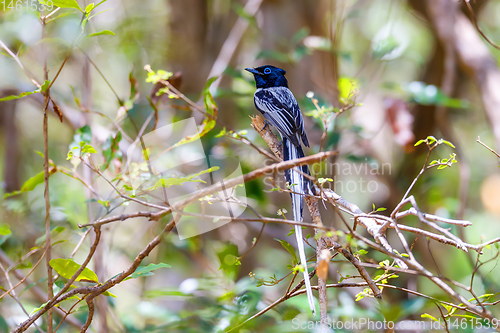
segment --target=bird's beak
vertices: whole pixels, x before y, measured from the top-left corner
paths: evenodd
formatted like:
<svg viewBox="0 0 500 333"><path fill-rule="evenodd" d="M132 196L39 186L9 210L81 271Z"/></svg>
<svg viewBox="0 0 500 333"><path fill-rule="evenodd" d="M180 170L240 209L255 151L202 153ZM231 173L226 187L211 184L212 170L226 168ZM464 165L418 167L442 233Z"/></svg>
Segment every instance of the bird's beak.
<svg viewBox="0 0 500 333"><path fill-rule="evenodd" d="M263 75L260 72L253 68L245 68L245 70L253 74L259 75Z"/></svg>

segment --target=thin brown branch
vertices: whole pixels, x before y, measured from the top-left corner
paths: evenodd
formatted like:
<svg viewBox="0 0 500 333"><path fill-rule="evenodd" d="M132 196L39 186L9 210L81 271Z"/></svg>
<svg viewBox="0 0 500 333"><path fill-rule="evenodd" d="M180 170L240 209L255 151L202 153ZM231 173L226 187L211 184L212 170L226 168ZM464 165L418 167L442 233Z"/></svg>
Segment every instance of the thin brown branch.
<svg viewBox="0 0 500 333"><path fill-rule="evenodd" d="M433 233L419 228L407 226L400 223L398 226L400 230L410 232L416 234L422 235L444 244L451 245L455 247L459 247L459 243L452 239L450 239L445 236ZM480 252L482 247L484 247L483 244L475 245L467 243L462 243L466 248L474 250ZM382 222L380 216L374 216L376 222L385 226L386 222ZM498 242L500 239L495 239L489 242L493 243ZM388 228L394 228L394 225L390 224L389 223Z"/></svg>
<svg viewBox="0 0 500 333"><path fill-rule="evenodd" d="M421 265L421 264L414 260L410 260L404 257L397 257L401 259L400 260L404 261L407 266L422 273L426 277L430 280L447 294L464 305L468 311L477 315L484 318L488 318L491 320L494 318L489 310L485 311L481 311L473 304L468 301L465 297L458 293L442 280L444 278L435 276ZM360 235L356 233L352 233L354 237L365 242L369 246L383 253L392 257L396 257L394 253L388 251L383 247Z"/></svg>
<svg viewBox="0 0 500 333"><path fill-rule="evenodd" d="M422 212L423 216L424 219L428 221L444 223L463 226L466 227L471 225L473 224L469 221L465 220L458 220L446 218ZM397 212L394 217L397 219L411 215L415 216L419 216L416 214L418 214L417 210L413 207L412 207L407 210L401 212Z"/></svg>
<svg viewBox="0 0 500 333"><path fill-rule="evenodd" d="M479 26L475 13L471 5L470 4L470 0L464 0L464 2L469 11L470 12L472 21L476 29L483 38L492 46L498 50L500 50L500 46L494 42L488 37L487 36Z"/></svg>
<svg viewBox="0 0 500 333"><path fill-rule="evenodd" d="M477 142L486 148L491 152L497 156L499 158L500 158L500 154L498 153L487 145L481 141L479 135L477 141Z"/></svg>
<svg viewBox="0 0 500 333"><path fill-rule="evenodd" d="M49 178L50 175L49 170L48 143L48 118L47 109L50 97L50 87L43 93L44 99L43 120L43 134L44 156L44 161L43 165L44 173L44 188L45 210L45 224L46 248L45 253L47 276L48 302L53 298L53 282L52 267L50 266L51 254L51 232L50 211ZM42 44L42 50L44 81L48 80L47 53L45 43ZM47 333L53 333L53 314L51 308L47 313ZM45 20L42 20L42 38L46 38L46 27Z"/></svg>
<svg viewBox="0 0 500 333"><path fill-rule="evenodd" d="M315 163L321 161L337 154L337 152L323 152L298 159L277 163L257 169L241 176L230 179L224 182L224 184L220 183L207 187L193 194L189 197L175 204L172 208L172 210L180 210L192 202L219 191L223 190L223 188L231 188L240 184L245 183L265 175L286 170L298 166ZM156 216L159 217L163 216L163 212L158 212Z"/></svg>
<svg viewBox="0 0 500 333"><path fill-rule="evenodd" d="M96 227L111 223L113 222L122 221L132 218L139 217L145 217L151 220L152 219L158 219L157 217L157 213L150 211L139 211L133 213L114 216L99 219L94 222L85 224L78 224L79 228L90 227ZM162 211L166 216L170 211L166 212Z"/></svg>
<svg viewBox="0 0 500 333"><path fill-rule="evenodd" d="M41 88L41 85L30 71L26 69L22 63L21 62L19 58L13 51L9 49L5 43L4 44L2 40L0 40L0 47L4 49L13 59L19 66L23 71L28 78L37 88Z"/></svg>
<svg viewBox="0 0 500 333"><path fill-rule="evenodd" d="M97 71L106 84L110 89L118 101L119 105L122 106L123 106L124 103L112 86L106 78L99 68L92 60L88 55L83 49L79 48L80 50L85 56L92 65Z"/></svg>
<svg viewBox="0 0 500 333"><path fill-rule="evenodd" d="M19 306L23 312L26 316L30 316L29 315L22 303L20 301L15 291L10 278L8 272L4 267L2 263L0 263L0 268L4 274L10 289L9 294L15 301ZM35 323L33 323L36 329L40 332L44 333L44 331Z"/></svg>
<svg viewBox="0 0 500 333"><path fill-rule="evenodd" d="M94 303L93 299L89 298L87 298L86 301L88 306L89 312L86 322L82 328L80 332L81 333L82 333L86 332L90 325L92 321L94 314Z"/></svg>
<svg viewBox="0 0 500 333"><path fill-rule="evenodd" d="M445 316L442 310L440 305L436 302L435 304L439 311L442 319L443 319L444 325L444 327L447 333L450 333L449 330L447 321Z"/></svg>
<svg viewBox="0 0 500 333"><path fill-rule="evenodd" d="M80 299L74 303L68 310L67 313L65 313L58 325L54 330L54 333L58 332L57 331L65 321L68 315L69 316L73 310L79 303L83 301L83 299Z"/></svg>
<svg viewBox="0 0 500 333"><path fill-rule="evenodd" d="M305 201L309 210L318 240L316 249L317 263L319 266L322 259L321 253L329 248L333 248L343 254L356 268L372 290L376 298L381 299L382 296L380 291L364 268L360 265L358 260L347 250L335 241L334 237L327 237L324 231L320 230L324 228L318 206L318 198L306 196ZM261 116L252 117L252 126L261 136L266 142L277 158L282 159L282 154L279 141L272 131L267 127ZM318 278L318 287L320 314L320 321L323 325L328 323L328 301L326 291L326 279ZM334 233L335 231L333 228L331 228Z"/></svg>
<svg viewBox="0 0 500 333"><path fill-rule="evenodd" d="M173 211L178 212L191 203L196 201L206 196L220 191L224 188L230 188L250 181L267 174L278 172L298 166L308 164L316 163L336 154L336 152L323 152L295 160L277 163L254 170L242 176L235 177L226 181L223 183L218 183L198 191L182 201L178 202L172 207L155 212L138 212L131 214L127 214L100 219L90 224L79 225L79 227L94 226L101 225L134 217L147 217L151 220L159 220L160 218L169 214Z"/></svg>
<svg viewBox="0 0 500 333"><path fill-rule="evenodd" d="M68 293L63 295L71 286L76 279L86 267L90 261L94 254L100 239L101 233L100 227L98 226L93 228L96 234L94 242L90 249L89 253L87 257L79 268L72 277L68 280L63 288L59 291L57 295L51 297L45 306L30 317L24 322L19 325L15 332L23 332L29 328L41 315L52 310L52 308L63 300L71 296L66 296L73 291L73 290Z"/></svg>
<svg viewBox="0 0 500 333"><path fill-rule="evenodd" d="M27 278L31 275L41 262L45 256L47 249L47 247L45 247L45 249L38 261L36 263L30 270L17 284L13 286L3 294L0 296L0 300L1 299L12 291L24 282L25 282Z"/></svg>
<svg viewBox="0 0 500 333"><path fill-rule="evenodd" d="M262 315L275 307L279 304L285 301L290 298L307 292L305 289L299 289L305 284L305 280L301 280L293 289L288 291L280 298L260 311L244 321L244 322L227 331L230 332L242 327L248 322ZM317 270L314 270L309 273L309 277L312 278L315 274ZM311 286L312 289L317 289L317 286ZM295 274L293 278L294 280L296 275Z"/></svg>
<svg viewBox="0 0 500 333"><path fill-rule="evenodd" d="M364 217L365 213L356 205L346 200L330 189L323 189L321 194L323 200L329 202L333 207L337 207L341 210L356 217L354 222L364 227L375 240L378 243L396 258L395 259L398 266L402 268L409 268L400 257L395 255L392 247L387 240L386 235L385 237L383 226L378 225L376 221L371 217Z"/></svg>
<svg viewBox="0 0 500 333"><path fill-rule="evenodd" d="M80 158L82 162L82 163L86 165L89 169L96 173L109 184L118 195L124 199L129 200L135 202L144 206L150 207L163 210L168 209L168 207L158 205L154 204L138 199L137 198L128 196L124 194L106 177L103 174L99 169L99 168L95 166L90 157L89 156L89 161L91 164L87 163L81 156Z"/></svg>
<svg viewBox="0 0 500 333"><path fill-rule="evenodd" d="M279 141L272 131L267 128L269 125L265 121L260 115L250 116L252 121L251 125L264 140L268 145L274 155L273 158L277 158L279 162L283 159L282 152Z"/></svg>
<svg viewBox="0 0 500 333"><path fill-rule="evenodd" d="M22 274L21 270L15 269L12 272L18 280L22 280L24 284L27 288L29 292L33 295L36 300L42 303L45 303L47 299L47 294L38 287L35 282L26 277ZM7 255L0 249L0 264L11 266L13 263ZM82 325L78 320L73 317L68 317L65 321L74 327L79 329ZM66 316L66 312L59 307L55 307L54 310L61 318Z"/></svg>
<svg viewBox="0 0 500 333"><path fill-rule="evenodd" d="M365 269L361 264L359 260L346 249L339 244L334 244L334 248L342 254L358 271L361 277L365 280L367 284L373 292L375 298L382 299L382 293Z"/></svg>
<svg viewBox="0 0 500 333"><path fill-rule="evenodd" d="M259 232L259 233L252 243L251 247L244 253L238 257L240 261L250 253L255 247L259 241L262 235L266 225L266 223L263 223ZM261 220L265 218L260 214L251 206L247 204L246 206Z"/></svg>
<svg viewBox="0 0 500 333"><path fill-rule="evenodd" d="M23 332L30 327L32 323L51 308L72 296L79 294L88 295L87 302L91 302L96 297L122 281L133 273L139 266L143 260L161 241L163 234L167 234L175 227L175 220L173 220L165 226L161 233L154 238L136 257L131 265L124 271L101 285L97 285L93 287L83 287L77 288L67 291L69 287L68 284L73 283L76 278L81 272L92 256L96 248L99 241L100 229L98 226L94 227L96 234L94 245L93 245L87 258L80 268L57 295L45 306L24 322L19 325L15 331L16 332Z"/></svg>

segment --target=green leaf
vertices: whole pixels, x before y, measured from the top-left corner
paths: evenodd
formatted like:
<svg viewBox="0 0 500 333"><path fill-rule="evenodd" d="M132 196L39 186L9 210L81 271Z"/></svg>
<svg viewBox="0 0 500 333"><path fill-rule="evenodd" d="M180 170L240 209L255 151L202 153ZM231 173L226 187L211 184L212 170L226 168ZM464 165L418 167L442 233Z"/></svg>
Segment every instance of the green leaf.
<svg viewBox="0 0 500 333"><path fill-rule="evenodd" d="M200 179L194 179L194 178L204 174L219 170L220 168L217 166L215 166L210 168L189 176L176 178L175 177L169 178L162 178L156 182L156 184L150 189L148 190L154 190L160 187L164 187L168 188L175 185L181 185L186 182L193 182L206 183L206 182Z"/></svg>
<svg viewBox="0 0 500 333"><path fill-rule="evenodd" d="M18 95L12 95L2 98L0 98L0 102L5 101L7 101L21 98L27 96L37 93L40 93L40 90L38 89L34 91L32 91L24 92Z"/></svg>
<svg viewBox="0 0 500 333"><path fill-rule="evenodd" d="M426 141L429 143L427 144L432 144L438 140L433 136L428 136L426 139Z"/></svg>
<svg viewBox="0 0 500 333"><path fill-rule="evenodd" d="M101 1L96 5L95 6L94 8L96 8L108 0L103 0Z"/></svg>
<svg viewBox="0 0 500 333"><path fill-rule="evenodd" d="M104 206L105 207L110 207L110 203L109 200L103 200L99 199L98 202L100 204Z"/></svg>
<svg viewBox="0 0 500 333"><path fill-rule="evenodd" d="M132 109L135 103L139 97L139 91L138 82L136 78L134 77L132 72L130 72L129 75L130 90L130 94L128 99L125 103L126 109Z"/></svg>
<svg viewBox="0 0 500 333"><path fill-rule="evenodd" d="M6 193L3 198L6 198L26 192L31 191L38 185L44 182L44 173L43 171L25 181L26 182L22 185L21 190L12 192L10 193ZM51 172L49 175L52 174Z"/></svg>
<svg viewBox="0 0 500 333"><path fill-rule="evenodd" d="M445 106L451 108L469 108L469 101L451 98L447 96L439 89L433 85L428 85L423 82L414 81L410 83L403 87L408 94L410 99L421 105L438 105Z"/></svg>
<svg viewBox="0 0 500 333"><path fill-rule="evenodd" d="M69 147L69 151L75 148L83 146L79 144L82 142L89 144L90 144L92 139L92 135L90 127L86 125L77 130L74 135L73 138L73 142L72 142Z"/></svg>
<svg viewBox="0 0 500 333"><path fill-rule="evenodd" d="M365 297L369 295L364 291L363 292L359 292L356 296L355 300L356 302L359 301Z"/></svg>
<svg viewBox="0 0 500 333"><path fill-rule="evenodd" d="M333 179L331 178L318 178L318 182L319 184L323 184L327 182L333 182Z"/></svg>
<svg viewBox="0 0 500 333"><path fill-rule="evenodd" d="M93 146L89 144L86 144L82 147L81 152L82 154L89 153L96 153L96 151Z"/></svg>
<svg viewBox="0 0 500 333"><path fill-rule="evenodd" d="M283 247L284 248L291 254L295 261L296 262L298 262L297 257L295 251L295 250L287 241L283 240L282 240L275 238L275 240L279 242Z"/></svg>
<svg viewBox="0 0 500 333"><path fill-rule="evenodd" d="M59 234L65 230L65 227L59 226L51 230L51 237L54 238L55 238L55 236ZM40 245L44 243L46 239L46 235L44 232L44 234L35 240L35 244L38 245Z"/></svg>
<svg viewBox="0 0 500 333"><path fill-rule="evenodd" d="M30 316L34 314L45 307L46 306L48 302L45 303L38 307L32 310L32 313L31 311Z"/></svg>
<svg viewBox="0 0 500 333"><path fill-rule="evenodd" d="M453 316L453 317L457 317L466 318L478 320L481 318L470 315L456 314L454 315Z"/></svg>
<svg viewBox="0 0 500 333"><path fill-rule="evenodd" d="M42 92L43 92L47 91L50 86L51 81L49 80L45 80L43 84L42 84L40 89L41 91Z"/></svg>
<svg viewBox="0 0 500 333"><path fill-rule="evenodd" d="M379 268L384 267L386 267L390 266L390 262L387 258L386 260L379 262Z"/></svg>
<svg viewBox="0 0 500 333"><path fill-rule="evenodd" d="M11 233L10 226L7 224L2 224L4 223L0 224L0 235L3 236L10 235Z"/></svg>
<svg viewBox="0 0 500 333"><path fill-rule="evenodd" d="M114 8L110 8L103 10L89 17L88 20L89 20L98 15L113 9ZM104 2L105 1L101 1L99 4L94 7L94 9L100 4Z"/></svg>
<svg viewBox="0 0 500 333"><path fill-rule="evenodd" d="M153 275L152 272L160 268L170 268L171 266L165 263L161 263L157 264L150 264L147 266L139 266L130 276L125 279L126 280L134 278L138 278L140 277Z"/></svg>
<svg viewBox="0 0 500 333"><path fill-rule="evenodd" d="M425 140L421 140L417 141L414 145L415 146L417 146L427 141Z"/></svg>
<svg viewBox="0 0 500 333"><path fill-rule="evenodd" d="M46 23L52 22L64 17L68 16L73 15L72 11L68 11L61 13L61 14L54 17L54 16L50 19L47 20ZM64 45L65 46L69 46L69 44L63 39L59 39L60 43ZM43 39L46 40L47 38ZM54 40L54 38L51 39Z"/></svg>
<svg viewBox="0 0 500 333"><path fill-rule="evenodd" d="M220 264L219 269L224 275L233 282L242 266L238 264L240 263L239 258L238 247L234 243L224 242L220 243L216 250L218 259Z"/></svg>
<svg viewBox="0 0 500 333"><path fill-rule="evenodd" d="M9 330L9 325L7 323L6 318L5 320L4 316L0 315L0 332L8 332Z"/></svg>
<svg viewBox="0 0 500 333"><path fill-rule="evenodd" d="M150 70L152 71L148 71L147 77L145 81L148 82L155 84L161 81L165 81L169 79L173 74L174 73L163 70L161 70L155 71L157 72Z"/></svg>
<svg viewBox="0 0 500 333"><path fill-rule="evenodd" d="M88 35L87 37L91 37L103 35L110 35L115 36L115 33L109 30L104 30L99 32L93 33Z"/></svg>
<svg viewBox="0 0 500 333"><path fill-rule="evenodd" d="M28 261L24 262L21 262L13 267L12 266L12 270L22 269L26 269L31 268L33 267L32 263Z"/></svg>
<svg viewBox="0 0 500 333"><path fill-rule="evenodd" d="M214 136L217 138L219 138L223 136L227 133L225 126L217 135Z"/></svg>
<svg viewBox="0 0 500 333"><path fill-rule="evenodd" d="M356 79L347 77L342 77L338 79L338 83L339 97L340 98L348 100L355 92L358 88L359 85Z"/></svg>
<svg viewBox="0 0 500 333"><path fill-rule="evenodd" d="M65 259L59 258L61 259L53 259L49 262L51 267L61 276L67 279L69 279L77 272L81 265L77 263L72 259ZM74 281L78 281L93 282L98 283L98 278L96 274L92 270L87 267L86 266L80 274Z"/></svg>
<svg viewBox="0 0 500 333"><path fill-rule="evenodd" d="M209 114L213 115L215 114L213 113L217 111L217 106L210 91L210 88L213 83L214 82L219 78L217 77L211 77L206 83L203 92L204 102L206 110Z"/></svg>
<svg viewBox="0 0 500 333"><path fill-rule="evenodd" d="M76 0L50 0L53 4L54 5L61 8L75 8L83 12ZM38 0L42 3L45 4L50 1L44 1Z"/></svg>
<svg viewBox="0 0 500 333"><path fill-rule="evenodd" d="M85 9L85 13L89 14L94 8L95 4L94 3L90 3Z"/></svg>
<svg viewBox="0 0 500 333"><path fill-rule="evenodd" d="M124 183L123 188L128 191L133 191L133 187L129 186L131 185L125 184Z"/></svg>
<svg viewBox="0 0 500 333"><path fill-rule="evenodd" d="M122 137L121 133L119 130L114 137L112 136L108 137L108 138L104 143L102 147L103 151L103 154L105 158L105 162L101 168L101 170L103 170L107 169L110 164L111 161L116 158L120 160L121 161L122 154L120 150L119 149L119 142L121 141Z"/></svg>
<svg viewBox="0 0 500 333"><path fill-rule="evenodd" d="M102 295L107 296L108 296L116 298L118 297L112 293L108 291L106 291L102 293Z"/></svg>
<svg viewBox="0 0 500 333"><path fill-rule="evenodd" d="M453 148L455 148L455 146L450 142L446 140L442 140L442 144L443 143Z"/></svg>
<svg viewBox="0 0 500 333"><path fill-rule="evenodd" d="M428 318L434 321L437 321L438 323L439 320L433 316L429 314L425 313L420 316L423 318Z"/></svg>
<svg viewBox="0 0 500 333"><path fill-rule="evenodd" d="M388 59L383 57L390 54L394 51L394 50L402 48L402 47L399 41L393 36L387 36L387 37L372 44L372 54L375 58L384 60ZM392 58L392 56L389 57Z"/></svg>
<svg viewBox="0 0 500 333"><path fill-rule="evenodd" d="M30 178L26 181L25 182L21 188L21 192L24 192L31 191L39 184L43 183L44 181L44 173L43 171Z"/></svg>

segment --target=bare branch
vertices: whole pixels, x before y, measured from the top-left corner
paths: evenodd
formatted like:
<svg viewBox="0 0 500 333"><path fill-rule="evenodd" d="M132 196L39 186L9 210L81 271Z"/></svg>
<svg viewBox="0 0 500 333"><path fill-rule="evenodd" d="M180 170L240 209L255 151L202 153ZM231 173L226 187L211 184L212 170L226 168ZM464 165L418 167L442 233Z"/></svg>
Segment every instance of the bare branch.
<svg viewBox="0 0 500 333"><path fill-rule="evenodd" d="M471 15L472 21L476 29L483 38L492 46L498 50L500 50L500 46L494 42L489 38L486 35L483 31L479 26L475 13L470 3L470 0L464 0L464 2L469 11Z"/></svg>
<svg viewBox="0 0 500 333"><path fill-rule="evenodd" d="M500 158L500 154L498 153L487 145L481 141L479 135L477 141L477 142L489 150L499 158Z"/></svg>

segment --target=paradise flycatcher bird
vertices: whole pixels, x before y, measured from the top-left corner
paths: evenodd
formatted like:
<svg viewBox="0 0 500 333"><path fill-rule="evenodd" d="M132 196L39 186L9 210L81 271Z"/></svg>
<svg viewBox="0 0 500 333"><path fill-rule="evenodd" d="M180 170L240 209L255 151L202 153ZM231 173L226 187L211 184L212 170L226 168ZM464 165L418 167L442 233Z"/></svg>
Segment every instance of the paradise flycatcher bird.
<svg viewBox="0 0 500 333"><path fill-rule="evenodd" d="M254 104L268 122L278 130L282 138L283 154L283 160L286 161L300 158L305 156L301 145L301 141L306 147L310 146L305 132L302 114L294 96L288 87L285 70L269 65L255 68L244 68L253 74L257 88L254 95ZM304 195L313 193L311 181L304 176L304 174L310 175L308 165L304 165L285 170L285 177L291 191L294 221L303 222L303 209ZM303 272L309 306L315 316L315 305L307 267L301 225L295 225L295 232L301 265L305 268Z"/></svg>

